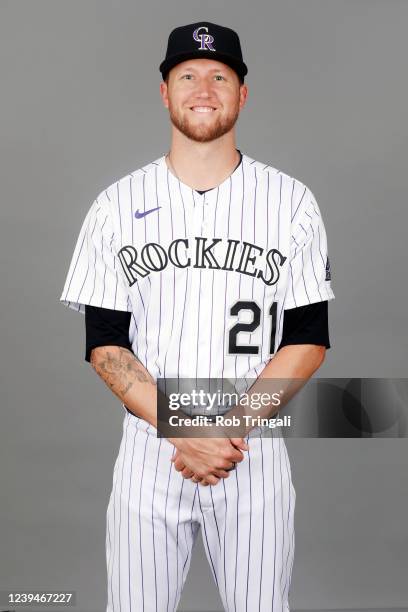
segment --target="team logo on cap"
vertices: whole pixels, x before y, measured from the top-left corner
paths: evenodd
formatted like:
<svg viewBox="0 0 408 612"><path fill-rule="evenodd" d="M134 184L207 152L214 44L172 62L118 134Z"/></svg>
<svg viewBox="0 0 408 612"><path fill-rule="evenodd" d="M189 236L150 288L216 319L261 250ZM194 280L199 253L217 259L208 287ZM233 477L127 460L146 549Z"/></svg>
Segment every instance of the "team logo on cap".
<svg viewBox="0 0 408 612"><path fill-rule="evenodd" d="M214 41L214 37L208 33L208 27L202 26L198 28L193 32L193 37L195 41L199 42L200 44L199 50L205 50L216 51L212 44ZM202 30L205 30L206 33L198 33Z"/></svg>

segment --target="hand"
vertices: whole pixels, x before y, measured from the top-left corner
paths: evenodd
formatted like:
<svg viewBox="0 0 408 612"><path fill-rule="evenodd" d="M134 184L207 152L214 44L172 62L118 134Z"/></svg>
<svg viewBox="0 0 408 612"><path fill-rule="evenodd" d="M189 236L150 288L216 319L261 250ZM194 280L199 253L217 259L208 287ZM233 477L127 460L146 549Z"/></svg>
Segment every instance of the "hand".
<svg viewBox="0 0 408 612"><path fill-rule="evenodd" d="M204 486L213 485L217 484L221 478L227 478L230 474L229 470L233 469L236 463L243 460L244 456L240 449L245 450L250 449L243 438L220 439L216 438L206 438L204 439L198 438L188 439L180 439L174 440L178 448L171 460L174 464L176 470L185 478L190 479Z"/></svg>

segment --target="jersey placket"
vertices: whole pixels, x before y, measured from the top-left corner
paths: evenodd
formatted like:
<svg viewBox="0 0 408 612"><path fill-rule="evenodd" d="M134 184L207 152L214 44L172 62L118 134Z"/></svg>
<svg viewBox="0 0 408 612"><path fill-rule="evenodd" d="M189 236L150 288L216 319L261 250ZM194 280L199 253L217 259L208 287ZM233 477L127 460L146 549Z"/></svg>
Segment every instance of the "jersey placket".
<svg viewBox="0 0 408 612"><path fill-rule="evenodd" d="M198 342L200 333L202 334L204 330L200 330L199 319L201 295L200 292L200 268L194 267L196 255L196 242L195 238L204 235L205 225L205 206L206 194L200 194L192 189L191 196L192 213L191 217L192 221L189 231L189 249L192 262L190 269L190 288L189 299L187 305L187 321L189 354L186 360L190 378L196 378L197 374L199 357L198 352L199 346Z"/></svg>

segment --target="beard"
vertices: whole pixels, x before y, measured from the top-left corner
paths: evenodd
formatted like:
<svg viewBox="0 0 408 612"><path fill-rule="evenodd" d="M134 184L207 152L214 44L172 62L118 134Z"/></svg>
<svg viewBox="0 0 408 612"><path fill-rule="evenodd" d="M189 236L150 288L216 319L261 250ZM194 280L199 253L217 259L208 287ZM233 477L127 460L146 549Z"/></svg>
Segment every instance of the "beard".
<svg viewBox="0 0 408 612"><path fill-rule="evenodd" d="M220 116L217 111L212 111L217 113L216 119L210 122L205 119L203 121L189 120L188 111L183 117L182 113L177 111L169 100L169 113L171 122L183 135L192 140L198 142L210 142L221 137L233 128L239 116L239 98L227 116Z"/></svg>

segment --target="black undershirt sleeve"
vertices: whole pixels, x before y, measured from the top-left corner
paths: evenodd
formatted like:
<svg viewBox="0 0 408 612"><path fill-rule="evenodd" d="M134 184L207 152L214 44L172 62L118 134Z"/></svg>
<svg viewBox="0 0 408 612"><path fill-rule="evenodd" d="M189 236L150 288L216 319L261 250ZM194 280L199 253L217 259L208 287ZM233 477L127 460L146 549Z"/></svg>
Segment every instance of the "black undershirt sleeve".
<svg viewBox="0 0 408 612"><path fill-rule="evenodd" d="M295 344L312 344L321 345L330 348L328 324L328 302L325 301L290 309L284 311L283 334L278 350L286 345ZM120 346L132 351L129 336L129 328L131 316L131 312L113 310L86 305L85 310L86 344L85 360L89 362L92 349L101 346Z"/></svg>
<svg viewBox="0 0 408 612"><path fill-rule="evenodd" d="M85 360L90 362L90 358L92 349L101 346L120 346L132 350L129 338L129 329L131 316L131 312L114 310L85 305L85 317L86 343Z"/></svg>
<svg viewBox="0 0 408 612"><path fill-rule="evenodd" d="M278 350L284 346L292 344L312 344L324 346L330 348L328 320L328 301L319 302L285 310L284 315L282 340L278 348Z"/></svg>

